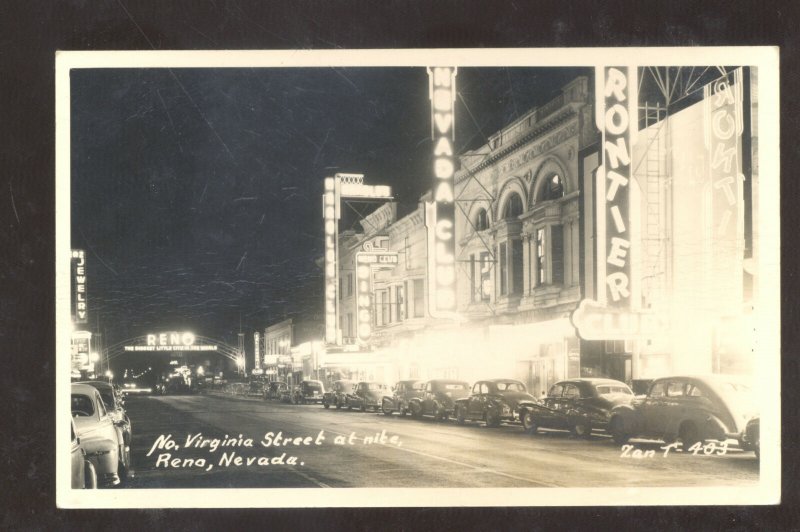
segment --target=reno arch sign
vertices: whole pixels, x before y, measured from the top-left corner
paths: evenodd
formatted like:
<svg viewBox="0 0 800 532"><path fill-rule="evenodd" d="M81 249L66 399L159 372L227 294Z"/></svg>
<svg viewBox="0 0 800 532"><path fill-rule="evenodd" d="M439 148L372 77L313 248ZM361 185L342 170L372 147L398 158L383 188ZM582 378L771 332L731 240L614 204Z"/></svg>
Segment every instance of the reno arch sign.
<svg viewBox="0 0 800 532"><path fill-rule="evenodd" d="M434 146L434 177L432 186L433 200L426 205L426 225L428 233L428 254L429 314L433 317L446 317L452 314L456 309L455 264L455 242L454 227L455 213L454 180L455 165L453 148L454 124L455 79L457 71L455 67L429 67L430 97L432 109L432 134Z"/></svg>

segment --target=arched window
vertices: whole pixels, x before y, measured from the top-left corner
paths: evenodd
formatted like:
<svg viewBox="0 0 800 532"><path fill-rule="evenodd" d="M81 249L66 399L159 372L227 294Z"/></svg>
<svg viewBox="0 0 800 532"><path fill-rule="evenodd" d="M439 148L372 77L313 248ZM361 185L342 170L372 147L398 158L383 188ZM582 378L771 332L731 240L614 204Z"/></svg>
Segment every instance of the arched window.
<svg viewBox="0 0 800 532"><path fill-rule="evenodd" d="M480 209L477 214L475 220L475 227L477 231L481 231L488 228L488 220L487 211L484 209Z"/></svg>
<svg viewBox="0 0 800 532"><path fill-rule="evenodd" d="M518 194L514 193L509 198L505 206L503 215L503 219L515 218L519 216L523 213L523 204L521 199Z"/></svg>
<svg viewBox="0 0 800 532"><path fill-rule="evenodd" d="M558 199L564 196L564 190L561 176L556 173L548 177L545 181L542 186L543 187L540 196L540 201L545 201Z"/></svg>

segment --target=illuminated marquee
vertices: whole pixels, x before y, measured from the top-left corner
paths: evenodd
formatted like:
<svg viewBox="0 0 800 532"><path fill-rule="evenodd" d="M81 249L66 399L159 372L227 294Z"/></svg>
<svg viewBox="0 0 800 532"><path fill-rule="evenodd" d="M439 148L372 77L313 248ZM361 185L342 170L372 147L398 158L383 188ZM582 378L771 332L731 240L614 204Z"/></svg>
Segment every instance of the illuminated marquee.
<svg viewBox="0 0 800 532"><path fill-rule="evenodd" d="M74 296L74 319L75 323L83 324L87 322L86 278L86 273L85 250L72 250L71 254L74 266L73 275L75 291Z"/></svg>
<svg viewBox="0 0 800 532"><path fill-rule="evenodd" d="M429 314L434 317L444 317L451 314L456 308L455 271L455 243L454 228L455 212L454 181L455 165L453 145L454 133L454 104L456 93L455 83L456 67L429 67L429 93L432 109L432 134L434 146L433 189L433 201L426 205L426 224L428 232L428 254Z"/></svg>

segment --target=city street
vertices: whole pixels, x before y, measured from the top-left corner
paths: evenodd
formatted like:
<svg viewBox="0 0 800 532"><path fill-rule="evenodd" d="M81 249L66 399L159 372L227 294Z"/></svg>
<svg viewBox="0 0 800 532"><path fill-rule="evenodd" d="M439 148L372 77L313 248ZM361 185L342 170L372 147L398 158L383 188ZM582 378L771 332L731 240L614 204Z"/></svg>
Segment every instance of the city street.
<svg viewBox="0 0 800 532"><path fill-rule="evenodd" d="M291 405L251 398L215 395L130 396L125 404L133 426L133 476L123 488L165 488L416 487L634 487L751 486L758 482L758 464L753 455L731 448L724 456L680 453L673 450L664 457L663 443L632 441L633 448L624 453L608 436L594 435L590 441L572 438L567 432L543 431L536 435L523 434L521 427L513 424L490 429L477 422L460 427L454 421L440 422L333 409L327 410L319 405ZM637 451L655 450L653 457L633 458ZM276 447L278 432L289 444ZM289 465L291 457L296 457L296 465ZM283 457L283 464L272 463ZM251 437L252 447L245 446Z"/></svg>

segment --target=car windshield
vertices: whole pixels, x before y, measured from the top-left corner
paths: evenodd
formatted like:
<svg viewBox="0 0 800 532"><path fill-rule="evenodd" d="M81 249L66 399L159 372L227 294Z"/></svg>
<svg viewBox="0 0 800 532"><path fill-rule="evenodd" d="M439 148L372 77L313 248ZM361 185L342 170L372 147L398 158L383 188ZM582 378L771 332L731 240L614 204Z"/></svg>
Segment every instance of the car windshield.
<svg viewBox="0 0 800 532"><path fill-rule="evenodd" d="M610 395L617 394L632 395L630 388L624 385L598 385L596 388L598 395Z"/></svg>
<svg viewBox="0 0 800 532"><path fill-rule="evenodd" d="M375 383L369 383L367 388L371 391L374 391L383 390L387 388L385 384Z"/></svg>
<svg viewBox="0 0 800 532"><path fill-rule="evenodd" d="M90 416L94 414L94 407L91 398L82 394L72 394L71 399L71 410L73 415L84 416Z"/></svg>
<svg viewBox="0 0 800 532"><path fill-rule="evenodd" d="M100 392L101 397L107 409L113 409L115 403L113 395L110 391L108 392Z"/></svg>
<svg viewBox="0 0 800 532"><path fill-rule="evenodd" d="M502 392L505 391L522 392L526 391L525 387L522 383L516 382L497 382L497 389Z"/></svg>

